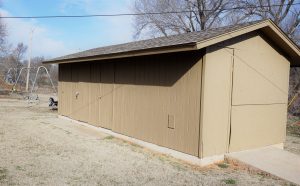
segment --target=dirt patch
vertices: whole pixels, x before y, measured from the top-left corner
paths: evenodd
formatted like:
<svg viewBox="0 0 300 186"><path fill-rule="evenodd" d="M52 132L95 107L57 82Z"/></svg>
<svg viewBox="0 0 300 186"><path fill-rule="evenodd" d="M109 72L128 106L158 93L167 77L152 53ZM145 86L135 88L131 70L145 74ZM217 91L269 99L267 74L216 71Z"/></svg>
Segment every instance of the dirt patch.
<svg viewBox="0 0 300 186"><path fill-rule="evenodd" d="M158 154L137 145L132 144L68 121L58 118L57 113L49 110L47 106L47 96L44 96L39 103L34 104L30 104L26 101L13 99L0 99L0 116L1 120L0 131L0 178L1 176L0 185L260 185L290 185L289 182L266 175L262 175L256 172L252 172L227 162L203 168L193 166L181 161L165 155Z"/></svg>

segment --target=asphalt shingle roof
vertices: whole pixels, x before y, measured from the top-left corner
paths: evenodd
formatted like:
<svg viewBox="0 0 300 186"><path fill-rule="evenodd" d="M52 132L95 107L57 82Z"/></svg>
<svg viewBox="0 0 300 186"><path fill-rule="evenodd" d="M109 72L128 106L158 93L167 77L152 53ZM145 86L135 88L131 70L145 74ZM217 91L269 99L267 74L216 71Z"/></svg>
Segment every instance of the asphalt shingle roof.
<svg viewBox="0 0 300 186"><path fill-rule="evenodd" d="M264 20L260 21L257 21L246 23L216 28L198 32L193 32L165 37L161 37L152 39L138 41L121 44L102 47L92 49L72 54L56 58L55 58L48 61L66 60L82 58L87 57L98 56L112 54L116 54L126 52L136 51L164 47L197 43L195 42L200 42L208 39L240 29L244 27L250 26L257 23L264 21Z"/></svg>

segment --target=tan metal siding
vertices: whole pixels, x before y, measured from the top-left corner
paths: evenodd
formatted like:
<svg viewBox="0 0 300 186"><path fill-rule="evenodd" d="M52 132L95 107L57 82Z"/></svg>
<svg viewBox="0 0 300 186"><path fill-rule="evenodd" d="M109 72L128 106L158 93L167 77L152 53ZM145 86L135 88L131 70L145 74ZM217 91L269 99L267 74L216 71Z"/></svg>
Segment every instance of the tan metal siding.
<svg viewBox="0 0 300 186"><path fill-rule="evenodd" d="M105 128L110 129L112 128L113 112L113 101L114 81L114 63L102 63L100 69L101 70L100 74L101 78L100 79L101 82L100 87L101 85L100 92L100 103L99 108L100 122L99 122L101 127Z"/></svg>
<svg viewBox="0 0 300 186"><path fill-rule="evenodd" d="M101 77L100 70L101 64L99 63L91 63L91 79L89 89L89 124L91 124L95 126L100 126L100 93L101 89L100 78Z"/></svg>
<svg viewBox="0 0 300 186"><path fill-rule="evenodd" d="M200 152L201 157L206 157L210 156L223 154L227 151L228 145L229 134L230 120L231 98L232 77L233 57L233 49L225 49L222 47L214 46L216 47L209 47L206 54L204 58L203 74L202 79L203 77L201 104L201 137L200 150L202 150L202 153Z"/></svg>
<svg viewBox="0 0 300 186"><path fill-rule="evenodd" d="M80 63L72 63L71 81L66 83L71 86L69 94L72 105L72 111L70 117L77 120L88 122L93 125L107 128L120 133L190 154L198 156L199 140L200 95L201 87L202 55L199 51L195 52L186 52L175 54L148 56L114 60L102 62ZM63 67L61 71L66 71Z"/></svg>
<svg viewBox="0 0 300 186"><path fill-rule="evenodd" d="M78 89L79 95L78 97L80 102L80 111L78 112L80 121L88 122L89 120L89 104L90 106L89 98L89 94L90 76L90 67L89 63L86 64L82 63L84 64L80 64L79 79Z"/></svg>
<svg viewBox="0 0 300 186"><path fill-rule="evenodd" d="M72 103L71 103L72 101L70 96L71 92L70 93L71 88L70 84L71 80L71 64L60 64L59 67L59 79L58 98L59 100L63 100L64 101L59 101L59 105L58 110L59 114L66 116L70 116Z"/></svg>
<svg viewBox="0 0 300 186"><path fill-rule="evenodd" d="M231 47L236 48L235 52L233 90L233 100L231 129L230 152L248 149L281 143L283 143L285 138L286 115L288 95L289 73L290 63L280 52L258 33L253 33L242 42L231 45Z"/></svg>
<svg viewBox="0 0 300 186"><path fill-rule="evenodd" d="M66 100L66 104L65 111L66 116L71 116L72 108L72 97L70 96L72 93L72 84L69 82L72 82L72 66L71 64L67 64L66 67L67 68L65 76L66 76L66 80L64 84L65 88L64 89L64 98L62 99Z"/></svg>
<svg viewBox="0 0 300 186"><path fill-rule="evenodd" d="M79 78L80 64L78 64L74 63L73 65L72 63L72 84L71 82L72 90L71 88L72 92L71 96L72 98L72 107L71 118L73 118L77 120L80 120L80 106L79 93L78 87L79 83Z"/></svg>
<svg viewBox="0 0 300 186"><path fill-rule="evenodd" d="M236 48L235 53L233 95L233 105L254 104L264 104L283 103L287 103L289 80L289 72L290 64L286 58L275 50L270 44L259 35L254 36L240 43L232 45L231 47ZM248 47L250 46L256 46L254 47Z"/></svg>
<svg viewBox="0 0 300 186"><path fill-rule="evenodd" d="M201 137L202 152L201 156L204 157L221 154L234 151L249 149L274 144L283 143L285 134L287 96L288 90L289 64L288 60L270 43L262 36L258 33L254 32L242 36L208 48L204 60L204 65L201 112Z"/></svg>
<svg viewBox="0 0 300 186"><path fill-rule="evenodd" d="M237 106L233 106L232 111L232 119L231 140L229 152L251 149L271 145L283 143L285 136L286 127L287 113L286 105L280 104L276 104L272 105L253 105Z"/></svg>
<svg viewBox="0 0 300 186"><path fill-rule="evenodd" d="M58 73L59 71L58 75L59 73L58 88L58 100L60 103L58 107L58 114L63 115L64 115L63 112L63 106L65 102L65 101L62 96L63 88L64 88L63 77L63 64L59 64L59 69Z"/></svg>
<svg viewBox="0 0 300 186"><path fill-rule="evenodd" d="M113 130L133 137L181 151L193 155L198 156L200 97L202 60L199 53L187 53L183 54L178 54L159 56L150 56L131 59L125 62L116 63L114 101ZM174 129L168 128L168 120L171 115L174 119L175 125Z"/></svg>

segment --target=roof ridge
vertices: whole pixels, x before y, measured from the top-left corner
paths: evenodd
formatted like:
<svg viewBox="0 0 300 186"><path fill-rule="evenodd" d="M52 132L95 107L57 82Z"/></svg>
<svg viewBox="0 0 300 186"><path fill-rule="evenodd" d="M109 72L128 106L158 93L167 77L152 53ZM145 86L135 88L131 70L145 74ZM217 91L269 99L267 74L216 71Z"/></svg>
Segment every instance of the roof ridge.
<svg viewBox="0 0 300 186"><path fill-rule="evenodd" d="M199 33L203 33L213 31L219 30L223 30L227 28L235 27L240 26L248 26L252 24L265 21L266 19L262 20L253 21L239 24L237 24L228 25L221 27L217 27L204 30L197 31L185 33L171 35L169 36L164 36L153 38L146 39L134 41L123 43L111 45L104 46L93 48L86 50L70 54L63 56L62 57L66 57L71 55L83 53L88 52L92 52L96 50L103 49L107 47L119 47L125 45L132 44L136 44L144 42L159 40L164 39L170 39L175 38L181 36L186 36ZM62 58L61 57L57 57L60 58ZM56 59L58 58L53 58ZM196 40L195 42L197 42Z"/></svg>
<svg viewBox="0 0 300 186"><path fill-rule="evenodd" d="M67 60L76 58L80 58L96 56L126 52L133 51L149 49L153 48L166 47L170 47L172 46L200 42L217 36L226 33L255 24L266 21L265 19L263 20L258 20L250 22L240 23L242 24L229 25L221 27L212 28L200 31L191 32L160 37L147 39L118 44L99 47L86 50L75 53L70 54L52 59L47 61Z"/></svg>
<svg viewBox="0 0 300 186"><path fill-rule="evenodd" d="M263 20L259 20L248 22L246 22L238 24L233 24L220 27L215 27L203 30L190 32L185 33L175 34L167 36L163 36L152 38L139 40L135 41L131 41L129 42L116 44L103 46L90 49L82 51L81 52L87 51L90 50L97 49L105 47L111 47L126 44L132 43L143 42L151 40L166 38L175 37L183 35L187 35L196 33L207 32L217 30L221 30L225 28L236 26L249 26L249 25L261 22L268 20L269 19L261 19Z"/></svg>

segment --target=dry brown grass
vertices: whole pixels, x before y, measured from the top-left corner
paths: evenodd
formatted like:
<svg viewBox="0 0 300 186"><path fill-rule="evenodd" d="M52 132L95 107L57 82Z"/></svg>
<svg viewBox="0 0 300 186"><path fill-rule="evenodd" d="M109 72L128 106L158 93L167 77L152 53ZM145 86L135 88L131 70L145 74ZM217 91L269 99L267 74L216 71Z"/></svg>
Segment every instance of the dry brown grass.
<svg viewBox="0 0 300 186"><path fill-rule="evenodd" d="M41 97L44 101L39 102L42 104L33 104L29 105L26 101L15 99L0 99L0 116L1 120L0 131L0 179L0 185L223 185L235 183L237 185L288 185L291 183L266 175L262 175L256 172L252 172L241 166L228 162L223 162L229 167L225 168L213 165L204 168L189 164L166 155L160 154L139 146L110 136L65 120L57 118L56 112L50 111L47 107L47 101L48 97Z"/></svg>

